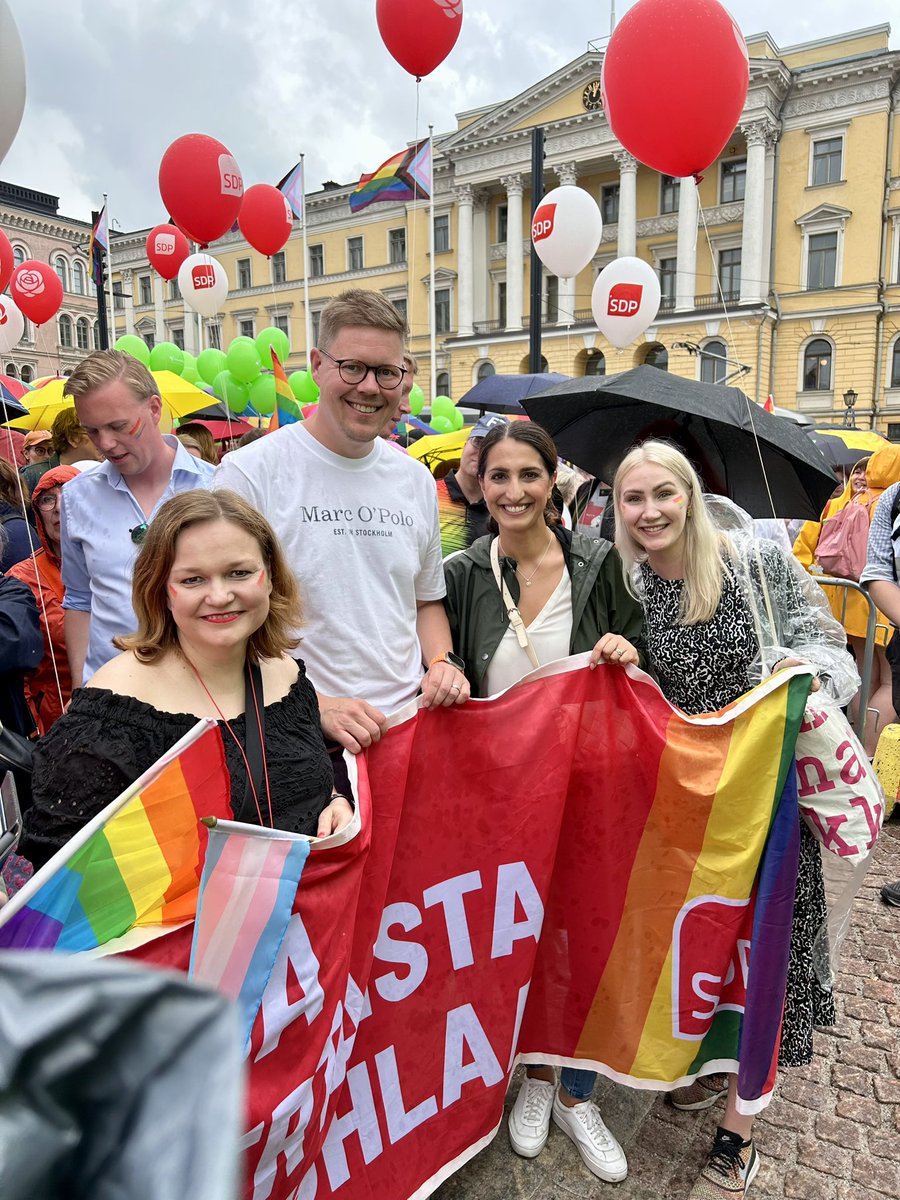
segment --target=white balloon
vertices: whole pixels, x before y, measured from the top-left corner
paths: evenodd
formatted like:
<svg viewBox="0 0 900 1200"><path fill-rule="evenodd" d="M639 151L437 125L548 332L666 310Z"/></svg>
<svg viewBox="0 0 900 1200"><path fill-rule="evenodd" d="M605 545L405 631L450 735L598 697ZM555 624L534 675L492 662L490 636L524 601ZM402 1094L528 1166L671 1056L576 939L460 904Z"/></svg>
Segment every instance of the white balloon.
<svg viewBox="0 0 900 1200"><path fill-rule="evenodd" d="M624 348L641 335L657 316L661 299L661 290L657 275L647 263L637 257L622 257L611 262L599 274L592 292L592 311L599 330L617 348Z"/></svg>
<svg viewBox="0 0 900 1200"><path fill-rule="evenodd" d="M0 0L0 163L13 143L20 125L25 105L26 89L25 61L22 45L16 24L5 0Z"/></svg>
<svg viewBox="0 0 900 1200"><path fill-rule="evenodd" d="M590 263L600 243L603 225L601 213L595 200L587 191L575 185L564 185L547 193L540 202L532 220L532 240L536 253L549 271L562 278L574 278Z"/></svg>
<svg viewBox="0 0 900 1200"><path fill-rule="evenodd" d="M21 312L8 296L4 295L0 297L0 354L4 354L12 350L20 341L24 332L24 318Z"/></svg>
<svg viewBox="0 0 900 1200"><path fill-rule="evenodd" d="M192 255L185 259L178 272L178 282L185 304L193 310L207 317L213 317L219 311L228 293L228 283L225 271L219 262L207 254L200 253Z"/></svg>

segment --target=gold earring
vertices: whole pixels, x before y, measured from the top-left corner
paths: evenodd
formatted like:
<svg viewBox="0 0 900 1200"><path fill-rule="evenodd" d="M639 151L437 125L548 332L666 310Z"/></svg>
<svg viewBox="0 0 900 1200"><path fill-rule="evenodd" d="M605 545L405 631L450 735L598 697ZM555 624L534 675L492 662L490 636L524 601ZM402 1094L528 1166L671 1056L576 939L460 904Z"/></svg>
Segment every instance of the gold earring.
<svg viewBox="0 0 900 1200"><path fill-rule="evenodd" d="M690 518L693 514L693 510L692 507L688 507L687 511L686 512L686 517Z"/></svg>

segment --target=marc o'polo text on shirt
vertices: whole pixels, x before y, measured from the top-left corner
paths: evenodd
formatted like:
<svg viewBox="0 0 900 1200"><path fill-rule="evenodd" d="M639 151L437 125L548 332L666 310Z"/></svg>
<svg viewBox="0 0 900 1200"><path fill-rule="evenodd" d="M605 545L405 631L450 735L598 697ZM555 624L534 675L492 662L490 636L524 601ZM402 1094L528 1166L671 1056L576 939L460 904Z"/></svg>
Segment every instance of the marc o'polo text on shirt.
<svg viewBox="0 0 900 1200"><path fill-rule="evenodd" d="M344 527L349 527L348 532L361 527L383 529L389 533L391 527L401 528L411 528L416 524L412 515L382 506L371 506L363 504L355 508L327 508L316 505L311 506L301 505L299 510L302 524L331 524Z"/></svg>

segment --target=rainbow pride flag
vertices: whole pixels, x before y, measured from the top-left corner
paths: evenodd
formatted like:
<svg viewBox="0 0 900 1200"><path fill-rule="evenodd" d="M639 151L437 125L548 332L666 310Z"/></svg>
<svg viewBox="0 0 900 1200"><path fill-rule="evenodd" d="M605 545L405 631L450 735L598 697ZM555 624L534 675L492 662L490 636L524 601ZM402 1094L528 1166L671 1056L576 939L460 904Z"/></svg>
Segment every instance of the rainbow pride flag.
<svg viewBox="0 0 900 1200"><path fill-rule="evenodd" d="M285 933L311 844L308 837L226 821L211 827L200 887L189 973L235 1000L240 1011L246 1043L251 1035L253 1024Z"/></svg>
<svg viewBox="0 0 900 1200"><path fill-rule="evenodd" d="M285 372L274 347L270 347L276 395L276 405L267 432L271 433L284 425L294 423L303 419L299 404L294 396Z"/></svg>
<svg viewBox="0 0 900 1200"><path fill-rule="evenodd" d="M230 817L230 783L220 734L213 721L201 721L178 745L98 815L60 851L0 911L0 948L80 951L94 949L138 926L175 924L191 920L195 915L207 830L199 823L202 816Z"/></svg>
<svg viewBox="0 0 900 1200"><path fill-rule="evenodd" d="M356 214L375 202L403 202L430 198L432 183L432 163L430 139L426 139L388 158L374 173L362 175L354 192L349 195L350 212Z"/></svg>

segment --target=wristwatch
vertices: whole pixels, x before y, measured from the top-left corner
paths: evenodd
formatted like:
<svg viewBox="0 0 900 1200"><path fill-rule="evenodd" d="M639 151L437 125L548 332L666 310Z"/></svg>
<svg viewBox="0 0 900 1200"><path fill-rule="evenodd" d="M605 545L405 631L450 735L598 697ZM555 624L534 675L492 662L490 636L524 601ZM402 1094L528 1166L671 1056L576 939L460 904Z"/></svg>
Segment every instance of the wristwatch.
<svg viewBox="0 0 900 1200"><path fill-rule="evenodd" d="M442 662L446 662L461 672L465 674L465 663L462 658L451 651L447 651L433 657L429 663L429 669L437 663Z"/></svg>

